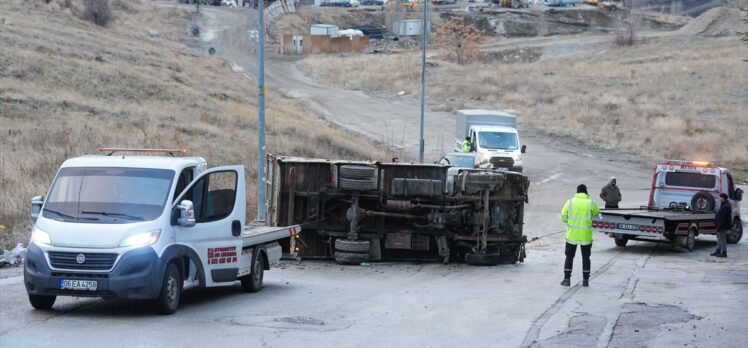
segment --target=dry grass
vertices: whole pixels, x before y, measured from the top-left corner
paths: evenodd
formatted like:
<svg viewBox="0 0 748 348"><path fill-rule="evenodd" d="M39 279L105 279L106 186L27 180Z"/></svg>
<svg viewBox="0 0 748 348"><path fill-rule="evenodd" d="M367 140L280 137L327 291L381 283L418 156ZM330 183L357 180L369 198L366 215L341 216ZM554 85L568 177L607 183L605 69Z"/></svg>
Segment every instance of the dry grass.
<svg viewBox="0 0 748 348"><path fill-rule="evenodd" d="M58 167L66 158L92 152L98 146L149 147L182 147L190 149L193 155L205 157L211 165L242 163L247 167L250 217L254 214L254 193L256 172L256 85L235 73L220 59L201 57L186 34L189 23L188 13L178 9L158 9L140 1L112 1L113 19L106 28L78 19L63 1L15 1L0 3L0 17L6 20L0 27L0 111L0 221L6 228L0 231L0 248L28 241L30 220L27 216L30 196L44 195ZM270 91L267 97L268 153L316 157L384 159L386 155L376 146L329 124L310 114L295 102ZM159 31L157 38L148 37L148 30Z"/></svg>
<svg viewBox="0 0 748 348"><path fill-rule="evenodd" d="M618 47L611 43L600 44L587 52L567 58L543 59L534 63L502 64L473 64L460 66L438 58L429 60L440 65L428 71L428 99L433 109L485 108L512 109L519 113L521 124L558 136L574 138L596 146L644 155L647 159L678 158L711 160L741 172L744 178L748 169L748 64L742 61L748 50L737 37L713 38L684 36L656 39L631 47ZM419 69L418 52L397 55L311 56L304 59L299 66L315 75L343 87L388 94L401 90L418 96Z"/></svg>

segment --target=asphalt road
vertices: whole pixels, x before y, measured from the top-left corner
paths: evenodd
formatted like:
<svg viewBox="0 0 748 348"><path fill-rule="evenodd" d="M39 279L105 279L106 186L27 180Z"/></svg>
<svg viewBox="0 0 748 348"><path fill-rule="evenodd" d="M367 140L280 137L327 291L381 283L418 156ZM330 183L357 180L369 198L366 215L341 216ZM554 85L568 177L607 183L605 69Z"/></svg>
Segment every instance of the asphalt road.
<svg viewBox="0 0 748 348"><path fill-rule="evenodd" d="M609 237L596 236L592 256L592 287L579 287L581 263L577 260L571 289L559 286L563 265L563 227L557 216L560 209L579 183L587 184L594 197L610 175L617 176L624 198L623 206L637 206L646 202L650 166L630 157L536 134L520 125L523 141L529 146L524 162L531 180L530 204L526 206L526 235L537 239L528 245L528 258L522 264L492 267L402 263L375 263L365 267L343 267L330 262L286 262L266 273L264 291L254 294L242 294L238 286L185 293L181 309L173 316L156 316L146 302L61 297L52 312L33 311L28 303L18 270L1 270L0 287L0 347L85 346L131 347L136 346L214 346L227 344L252 347L362 347L514 347L525 346L550 347L740 347L748 340L748 242L728 246L729 258L719 260L708 255L716 245L713 237L699 237L694 253L680 253L665 245L632 241L626 248L617 248ZM417 143L417 100L407 99L382 99L312 81L294 68L292 60L270 55L267 64L267 86L305 102L313 112L351 130L385 142L391 132L409 135L404 147L411 154ZM246 21L246 15L230 10L204 8L214 44L226 59L242 67L252 83L253 58L242 44L242 30L233 30ZM435 156L440 139L451 139L452 114L427 112L426 129L427 152Z"/></svg>

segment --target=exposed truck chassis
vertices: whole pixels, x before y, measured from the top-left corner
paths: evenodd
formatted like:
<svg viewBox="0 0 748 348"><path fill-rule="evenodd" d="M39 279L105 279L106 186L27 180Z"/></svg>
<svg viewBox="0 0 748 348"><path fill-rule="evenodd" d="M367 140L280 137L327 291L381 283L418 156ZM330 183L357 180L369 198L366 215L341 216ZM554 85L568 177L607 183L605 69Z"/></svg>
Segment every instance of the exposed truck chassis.
<svg viewBox="0 0 748 348"><path fill-rule="evenodd" d="M524 260L526 238L522 233L524 204L528 202L527 190L530 180L521 174L480 169L461 170L456 176L453 190L446 190L448 166L435 165L367 162L336 161L268 156L268 183L271 194L267 204L270 219L281 226L300 224L306 233L290 241L292 250L297 250L300 256L310 258L334 258L337 262L356 264L369 260L432 260L465 262L480 265L492 265L500 263L513 263Z"/></svg>

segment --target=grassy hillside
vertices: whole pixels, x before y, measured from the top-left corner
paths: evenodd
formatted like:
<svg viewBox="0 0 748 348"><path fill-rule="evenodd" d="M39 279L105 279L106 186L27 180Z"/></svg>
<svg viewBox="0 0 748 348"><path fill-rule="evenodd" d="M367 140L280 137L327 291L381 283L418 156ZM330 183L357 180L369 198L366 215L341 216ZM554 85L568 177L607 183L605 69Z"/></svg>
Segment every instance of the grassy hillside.
<svg viewBox="0 0 748 348"><path fill-rule="evenodd" d="M632 47L619 47L609 42L585 44L582 37L579 43L556 44L565 49L580 50L576 53L554 56L555 45L544 47L518 46L506 52L489 52L493 55L513 57L522 52L536 51L544 53L542 58L510 64L497 60L458 65L446 59L443 52L429 59L427 82L428 103L436 110L446 111L464 108L490 108L515 110L523 126L541 130L551 135L573 138L587 144L640 155L649 160L670 159L694 159L709 160L736 170L743 181L748 180L748 64L743 59L748 56L748 49L737 36L717 37L684 35L654 38ZM345 88L364 90L374 94L392 94L402 91L414 96L419 94L420 52L391 55L308 56L298 64L310 74Z"/></svg>
<svg viewBox="0 0 748 348"><path fill-rule="evenodd" d="M111 0L113 21L103 27L81 19L82 2L66 0L0 1L0 126L0 223L6 227L0 231L0 248L27 241L30 221L27 216L30 196L45 194L58 166L68 157L89 153L102 146L143 147L177 147L190 149L192 155L205 157L210 165L243 163L248 169L250 200L248 205L253 215L256 171L256 84L237 74L221 59L202 57L196 48L199 44L187 34L192 13L180 9L155 7L145 1ZM384 158L383 152L373 144L338 129L306 111L294 102L270 91L267 98L268 152L277 154L342 158ZM159 36L149 37L148 31L157 31Z"/></svg>

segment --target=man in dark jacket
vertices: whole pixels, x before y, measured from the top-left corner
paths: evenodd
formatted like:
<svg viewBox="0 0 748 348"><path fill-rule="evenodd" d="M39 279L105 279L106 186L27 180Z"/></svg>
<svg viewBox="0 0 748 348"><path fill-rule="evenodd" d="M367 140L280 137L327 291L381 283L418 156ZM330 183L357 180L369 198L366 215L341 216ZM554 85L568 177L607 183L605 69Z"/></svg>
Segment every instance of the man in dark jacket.
<svg viewBox="0 0 748 348"><path fill-rule="evenodd" d="M611 177L609 182L606 186L602 188L600 195L601 199L604 201L606 209L613 208L618 208L618 204L622 198L619 187L617 186L617 182L615 177Z"/></svg>
<svg viewBox="0 0 748 348"><path fill-rule="evenodd" d="M726 236L728 232L732 227L732 215L731 208L728 197L725 193L720 193L720 206L715 216L715 227L717 231L717 235L718 245L717 250L710 256L721 257L727 257L726 248Z"/></svg>

